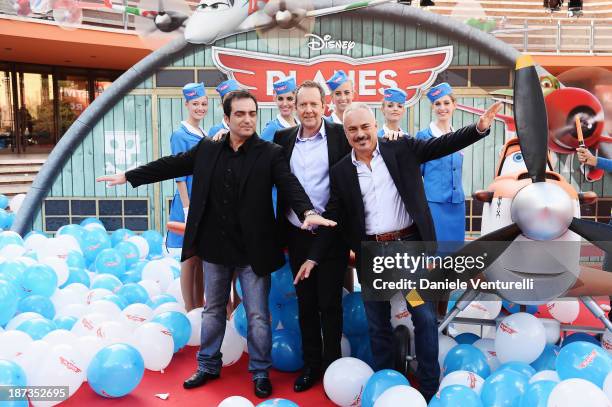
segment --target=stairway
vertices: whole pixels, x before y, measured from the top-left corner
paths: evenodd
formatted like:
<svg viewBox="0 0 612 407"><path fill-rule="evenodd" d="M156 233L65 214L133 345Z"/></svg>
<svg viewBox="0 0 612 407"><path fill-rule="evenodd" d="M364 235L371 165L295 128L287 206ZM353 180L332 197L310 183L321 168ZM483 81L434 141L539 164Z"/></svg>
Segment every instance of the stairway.
<svg viewBox="0 0 612 407"><path fill-rule="evenodd" d="M40 170L47 157L47 154L27 154L19 155L14 154L10 155L0 155L0 193L10 197L18 194L27 193L34 179Z"/></svg>

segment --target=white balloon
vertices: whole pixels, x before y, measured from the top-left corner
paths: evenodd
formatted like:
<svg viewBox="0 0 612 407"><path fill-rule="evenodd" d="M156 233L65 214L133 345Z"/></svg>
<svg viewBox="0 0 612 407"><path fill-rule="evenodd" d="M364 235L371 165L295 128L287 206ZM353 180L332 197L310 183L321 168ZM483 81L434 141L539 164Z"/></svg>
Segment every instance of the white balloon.
<svg viewBox="0 0 612 407"><path fill-rule="evenodd" d="M610 407L612 404L604 392L594 384L586 380L577 378L562 381L555 386L549 396L548 401L548 407L574 407L578 406L599 407Z"/></svg>
<svg viewBox="0 0 612 407"><path fill-rule="evenodd" d="M96 336L83 336L76 339L74 347L78 350L78 352L84 371L86 372L92 359L102 348L106 346L106 342ZM86 381L86 374L84 379Z"/></svg>
<svg viewBox="0 0 612 407"><path fill-rule="evenodd" d="M579 314L580 309L580 305L577 299L563 298L547 303L547 308L551 315L557 320L562 323L573 323L577 318Z"/></svg>
<svg viewBox="0 0 612 407"><path fill-rule="evenodd" d="M122 310L124 324L127 326L130 331L135 330L136 328L152 318L153 316L153 310L148 305L139 303L135 303L128 306Z"/></svg>
<svg viewBox="0 0 612 407"><path fill-rule="evenodd" d="M11 199L9 203L9 207L13 212L18 213L23 202L26 196L25 194L18 194L11 198Z"/></svg>
<svg viewBox="0 0 612 407"><path fill-rule="evenodd" d="M323 382L325 392L332 402L340 406L347 406L351 405L360 399L364 388L368 380L374 373L372 369L364 362L358 359L351 357L343 357L331 363L325 372Z"/></svg>
<svg viewBox="0 0 612 407"><path fill-rule="evenodd" d="M108 345L126 342L129 337L129 333L123 323L112 320L100 322L96 330L96 336L104 341Z"/></svg>
<svg viewBox="0 0 612 407"><path fill-rule="evenodd" d="M14 330L22 323L30 319L39 318L44 318L41 314L34 312L25 312L18 314L15 316L7 323L6 328L7 331Z"/></svg>
<svg viewBox="0 0 612 407"><path fill-rule="evenodd" d="M232 365L238 361L242 355L243 351L243 343L240 336L232 324L228 323L226 324L225 335L221 346L222 360L223 366L228 366Z"/></svg>
<svg viewBox="0 0 612 407"><path fill-rule="evenodd" d="M64 284L67 280L69 276L69 269L67 264L65 260L58 257L47 257L41 260L40 263L50 266L54 271L57 277L57 288Z"/></svg>
<svg viewBox="0 0 612 407"><path fill-rule="evenodd" d="M71 330L74 333L78 336L82 336L86 335L93 336L97 336L96 332L99 326L103 322L108 321L110 317L108 315L99 313L88 313L79 318L75 323Z"/></svg>
<svg viewBox="0 0 612 407"><path fill-rule="evenodd" d="M150 298L161 294L161 288L158 282L151 280L143 280L136 283L141 286L146 290L149 297Z"/></svg>
<svg viewBox="0 0 612 407"><path fill-rule="evenodd" d="M199 346L201 343L201 336L202 314L203 308L201 307L189 311L186 315L190 322L191 326L191 335L188 342L188 346Z"/></svg>
<svg viewBox="0 0 612 407"><path fill-rule="evenodd" d="M158 283L160 288L162 292L165 292L166 290L174 280L174 275L169 264L162 260L150 260L144 267L142 271L142 280L152 280Z"/></svg>
<svg viewBox="0 0 612 407"><path fill-rule="evenodd" d="M390 300L391 310L391 324L394 329L399 325L406 325L413 333L414 329L412 323L412 319L409 311L407 305L406 301L401 292L397 292Z"/></svg>
<svg viewBox="0 0 612 407"><path fill-rule="evenodd" d="M39 370L41 362L50 352L52 348L50 344L42 340L38 340L31 342L25 351L14 358L13 361L21 366L25 373L28 385L31 385L31 377Z"/></svg>
<svg viewBox="0 0 612 407"><path fill-rule="evenodd" d="M13 260L20 257L24 255L26 251L26 248L22 246L14 244L8 244L0 249L0 257L4 257L8 260Z"/></svg>
<svg viewBox="0 0 612 407"><path fill-rule="evenodd" d="M68 398L76 392L84 380L85 372L82 362L75 347L67 345L59 345L52 348L51 352L42 360L39 370L33 376L31 382L33 386L68 386ZM52 402L31 400L33 406L51 406L61 403L60 399Z"/></svg>
<svg viewBox="0 0 612 407"><path fill-rule="evenodd" d="M601 342L601 346L612 356L612 334L610 331L606 329L603 334Z"/></svg>
<svg viewBox="0 0 612 407"><path fill-rule="evenodd" d="M11 360L18 355L25 351L33 340L28 334L22 331L12 330L8 330L0 334L0 359L7 359Z"/></svg>
<svg viewBox="0 0 612 407"><path fill-rule="evenodd" d="M556 371L550 370L543 370L538 372L531 377L529 381L530 384L539 381L547 381L560 382L560 379Z"/></svg>
<svg viewBox="0 0 612 407"><path fill-rule="evenodd" d="M488 364L490 368L491 372L493 372L498 369L501 364L497 357L495 350L495 343L493 339L487 338L481 338L474 342L473 345L482 351L486 358Z"/></svg>
<svg viewBox="0 0 612 407"><path fill-rule="evenodd" d="M457 316L461 318L467 318L487 320L491 320L495 318L489 311L489 308L479 301L473 301L463 310ZM484 326L472 324L451 323L451 327L456 331L457 335L463 333L472 333L484 338L491 338L495 336L495 328L492 326ZM499 314L499 310L497 310L497 314Z"/></svg>
<svg viewBox="0 0 612 407"><path fill-rule="evenodd" d="M56 238L48 238L44 245L38 246L35 250L38 259L44 259L48 257L55 257L66 258L69 251L69 247L65 246L62 241L61 241Z"/></svg>
<svg viewBox="0 0 612 407"><path fill-rule="evenodd" d="M127 239L127 241L134 243L137 247L138 248L139 254L140 259L143 259L147 257L149 250L148 242L141 236L132 236Z"/></svg>
<svg viewBox="0 0 612 407"><path fill-rule="evenodd" d="M175 267L179 269L179 271L181 267L181 263L175 258L171 256L165 256L158 260L164 262L170 266L171 267Z"/></svg>
<svg viewBox="0 0 612 407"><path fill-rule="evenodd" d="M560 322L555 319L545 318L539 318L543 325L545 330L546 339L546 343L552 345L558 342L559 338L560 338L561 332Z"/></svg>
<svg viewBox="0 0 612 407"><path fill-rule="evenodd" d="M144 360L145 368L154 371L160 371L166 368L172 359L174 347L174 342L171 334L166 327L159 323L153 322L147 322L136 328L129 341L140 353Z"/></svg>
<svg viewBox="0 0 612 407"><path fill-rule="evenodd" d="M181 286L180 282L180 278L175 278L170 284L167 289L165 293L173 296L177 301L180 304L184 307L185 304L184 301L182 294Z"/></svg>
<svg viewBox="0 0 612 407"><path fill-rule="evenodd" d="M396 385L398 386L393 386L384 391L376 400L373 407L396 407L400 406L421 407L427 407L427 403L426 401L419 391L407 385Z"/></svg>
<svg viewBox="0 0 612 407"><path fill-rule="evenodd" d="M606 376L606 378L603 384L603 390L606 395L611 402L612 400L612 372Z"/></svg>
<svg viewBox="0 0 612 407"><path fill-rule="evenodd" d="M122 311L119 306L115 303L109 300L105 300L101 299L102 300L96 300L90 303L87 307L87 313L100 313L105 314L110 316L114 319L118 319L121 315Z"/></svg>
<svg viewBox="0 0 612 407"><path fill-rule="evenodd" d="M445 335L439 335L438 339L439 341L439 346L438 359L441 370L444 365L444 360L447 354L451 349L457 345L457 342L452 338Z"/></svg>
<svg viewBox="0 0 612 407"><path fill-rule="evenodd" d="M252 403L247 399L241 396L232 396L225 399L219 403L217 407L254 407L254 404Z"/></svg>
<svg viewBox="0 0 612 407"><path fill-rule="evenodd" d="M88 309L85 304L77 303L69 304L63 307L58 311L56 313L56 317L64 317L69 316L77 318L77 319L88 313Z"/></svg>
<svg viewBox="0 0 612 407"><path fill-rule="evenodd" d="M48 343L52 347L63 344L73 346L76 341L77 337L73 332L63 329L59 329L52 331L45 335L42 340Z"/></svg>
<svg viewBox="0 0 612 407"><path fill-rule="evenodd" d="M341 338L341 353L342 357L350 357L351 355L351 346L349 341L347 337L343 334Z"/></svg>
<svg viewBox="0 0 612 407"><path fill-rule="evenodd" d="M497 330L495 340L495 350L497 357L501 363L516 361L531 363L537 359L543 351L546 344L546 336L543 324L537 318L529 313L519 312L508 316L502 320Z"/></svg>
<svg viewBox="0 0 612 407"><path fill-rule="evenodd" d="M61 242L63 246L68 248L68 251L75 251L82 254L82 250L77 240L74 236L66 234L62 235L56 236L56 239L60 242Z"/></svg>
<svg viewBox="0 0 612 407"><path fill-rule="evenodd" d="M84 284L78 283L73 283L62 289L56 290L50 298L55 307L56 313L60 313L66 306L76 304L86 305L87 301L87 297L89 290Z"/></svg>
<svg viewBox="0 0 612 407"><path fill-rule="evenodd" d="M186 311L184 307L177 303L173 302L168 302L160 305L156 308L153 311L153 315L155 316L165 312L174 311L179 312L186 315Z"/></svg>
<svg viewBox="0 0 612 407"><path fill-rule="evenodd" d="M484 379L478 375L472 372L461 370L452 372L445 376L440 384L439 388L440 392L443 388L453 385L462 385L468 387L473 390L479 395L480 395L484 381Z"/></svg>
<svg viewBox="0 0 612 407"><path fill-rule="evenodd" d="M91 290L90 290L86 298L86 302L88 305L97 300L99 300L109 295L113 295L113 291L103 288L96 288Z"/></svg>
<svg viewBox="0 0 612 407"><path fill-rule="evenodd" d="M31 250L36 252L37 248L45 244L48 239L45 235L37 233L34 233L24 240L24 247L26 247L26 249Z"/></svg>

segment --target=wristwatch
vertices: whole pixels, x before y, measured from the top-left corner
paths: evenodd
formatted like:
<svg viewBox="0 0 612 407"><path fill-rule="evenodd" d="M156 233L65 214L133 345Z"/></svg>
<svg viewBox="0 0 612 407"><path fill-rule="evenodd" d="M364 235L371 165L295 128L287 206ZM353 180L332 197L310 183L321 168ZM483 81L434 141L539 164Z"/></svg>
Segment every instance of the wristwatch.
<svg viewBox="0 0 612 407"><path fill-rule="evenodd" d="M321 214L314 209L310 209L312 210L306 210L308 211L304 212L304 218L308 217L309 216L315 215L319 215Z"/></svg>

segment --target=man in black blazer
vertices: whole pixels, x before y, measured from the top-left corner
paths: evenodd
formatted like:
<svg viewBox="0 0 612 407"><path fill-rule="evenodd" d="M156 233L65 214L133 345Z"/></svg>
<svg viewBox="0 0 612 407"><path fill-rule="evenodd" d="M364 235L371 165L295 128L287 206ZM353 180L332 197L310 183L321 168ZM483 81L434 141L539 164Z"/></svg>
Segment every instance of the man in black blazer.
<svg viewBox="0 0 612 407"><path fill-rule="evenodd" d="M257 101L248 91L237 91L227 96L223 104L225 119L230 127L230 133L217 143L204 138L193 149L175 156L167 156L122 174L100 177L97 181L108 181L110 186L129 182L134 187L141 185L193 174L192 203L189 210L184 238L181 262L197 254L204 261L206 302L202 315L201 345L198 354L198 371L183 383L185 388L198 387L219 376L222 364L221 346L226 326L226 310L233 273L238 274L243 292L243 300L248 318L249 370L253 376L256 397L267 398L273 390L267 374L271 364L271 334L268 301L271 281L269 275L285 263L281 243L278 238L271 196L273 184L277 187L280 195L298 215L305 228L320 225L336 225L318 215L300 183L291 172L281 147L261 140L255 133L257 117Z"/></svg>
<svg viewBox="0 0 612 407"><path fill-rule="evenodd" d="M488 129L501 104L495 104L481 116L478 124L465 127L449 134L423 141L410 137L404 137L397 141L378 141L377 136L377 127L374 115L369 107L360 103L351 105L344 113L344 129L353 151L340 161L330 172L331 193L324 215L338 222L339 228L337 232L320 228L307 260L300 269L295 281L306 279L326 254L339 232L356 254L358 273L363 283L363 273L372 273L372 270L361 270L361 241L423 240L431 251L435 251L436 236L430 211L426 200L420 168L422 163L457 151L477 141L489 133ZM416 335L415 340L420 390L428 401L437 391L439 377L437 317L432 303L427 302L418 306L408 305L412 315ZM375 370L393 368L391 318L389 301L364 301L365 305Z"/></svg>
<svg viewBox="0 0 612 407"><path fill-rule="evenodd" d="M329 364L341 357L342 315L342 286L348 263L348 247L340 238L335 243L321 260L311 279L296 286L299 308L299 317L302 341L304 364L303 373L295 380L294 391L299 392L309 389L318 380ZM291 170L301 183L317 211L323 211L329 198L329 169L351 151L342 126L323 119L325 104L325 94L321 85L313 81L305 81L296 90L296 108L300 122L299 126L280 130L275 133L274 142L281 145L290 163ZM288 244L290 264L295 277L302 264L307 258L314 236L312 232L303 229L300 221L284 200L279 198L277 216L281 231Z"/></svg>

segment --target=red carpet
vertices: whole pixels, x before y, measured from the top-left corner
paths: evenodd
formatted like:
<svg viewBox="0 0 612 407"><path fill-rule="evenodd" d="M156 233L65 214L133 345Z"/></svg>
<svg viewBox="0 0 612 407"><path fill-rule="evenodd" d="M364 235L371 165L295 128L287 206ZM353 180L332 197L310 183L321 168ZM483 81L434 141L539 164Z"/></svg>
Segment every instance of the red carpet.
<svg viewBox="0 0 612 407"><path fill-rule="evenodd" d="M85 382L75 395L61 405L70 406L106 406L110 405L119 406L182 406L215 407L225 398L235 395L246 397L256 405L262 401L254 396L251 377L247 370L248 354L244 353L238 363L222 369L221 378L211 382L200 388L187 391L183 389L182 384L196 369L195 355L198 347L186 347L174 356L172 362L163 373L145 370L144 378L136 389L125 397L114 399L108 399L97 395ZM293 384L298 373L283 373L272 369L270 373L273 386L273 393L271 398L286 398L304 407L317 406L335 406L326 398L321 384L304 393L293 393ZM160 393L169 393L169 398L164 401L154 396Z"/></svg>

